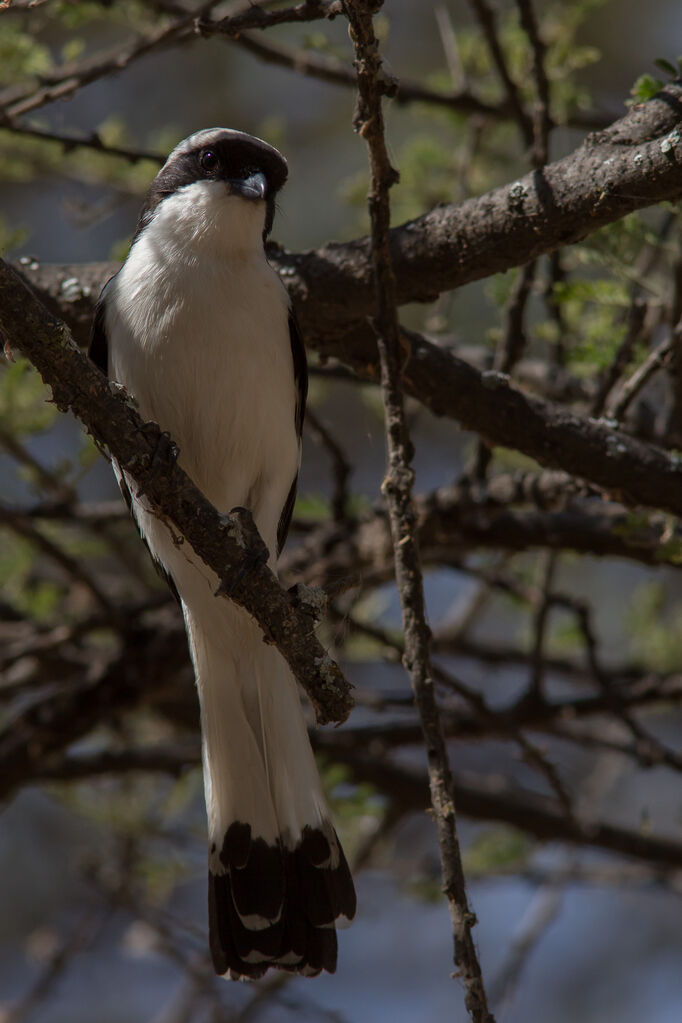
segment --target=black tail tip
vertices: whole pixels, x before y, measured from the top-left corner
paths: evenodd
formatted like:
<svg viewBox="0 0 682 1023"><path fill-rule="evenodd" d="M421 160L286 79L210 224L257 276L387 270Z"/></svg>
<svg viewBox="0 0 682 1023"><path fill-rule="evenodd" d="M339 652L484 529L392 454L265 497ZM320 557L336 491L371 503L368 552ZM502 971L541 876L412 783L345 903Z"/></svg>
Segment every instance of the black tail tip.
<svg viewBox="0 0 682 1023"><path fill-rule="evenodd" d="M350 921L356 913L356 897L351 874L341 846L332 825L305 828L293 849L282 835L275 845L268 845L264 839L252 837L250 825L235 821L227 830L220 853L212 846L209 873L209 931L211 955L216 973L235 979L259 979L270 967L315 977L323 970L334 974L337 963L337 940L335 922L340 916Z"/></svg>

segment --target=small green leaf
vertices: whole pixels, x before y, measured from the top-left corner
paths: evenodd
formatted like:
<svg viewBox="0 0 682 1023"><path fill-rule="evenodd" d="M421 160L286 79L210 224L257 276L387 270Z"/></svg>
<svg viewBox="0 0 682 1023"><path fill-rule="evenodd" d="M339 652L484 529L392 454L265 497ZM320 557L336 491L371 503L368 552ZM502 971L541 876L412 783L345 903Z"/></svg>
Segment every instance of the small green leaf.
<svg viewBox="0 0 682 1023"><path fill-rule="evenodd" d="M668 74L673 78L676 78L678 74L678 69L668 60L664 58L656 58L653 63L658 69Z"/></svg>
<svg viewBox="0 0 682 1023"><path fill-rule="evenodd" d="M651 98L663 88L663 82L659 79L647 73L645 73L638 78L632 87L631 93L634 102L642 102Z"/></svg>
<svg viewBox="0 0 682 1023"><path fill-rule="evenodd" d="M65 43L62 48L62 61L65 63L70 63L76 61L83 53L85 49L85 41L80 38L72 38Z"/></svg>
<svg viewBox="0 0 682 1023"><path fill-rule="evenodd" d="M479 876L484 876L520 868L527 860L532 850L532 844L522 832L512 826L502 825L483 829L477 836L465 852L464 857L467 871Z"/></svg>
<svg viewBox="0 0 682 1023"><path fill-rule="evenodd" d="M322 494L298 494L295 505L295 513L296 517L305 521L328 521L331 516L329 501Z"/></svg>

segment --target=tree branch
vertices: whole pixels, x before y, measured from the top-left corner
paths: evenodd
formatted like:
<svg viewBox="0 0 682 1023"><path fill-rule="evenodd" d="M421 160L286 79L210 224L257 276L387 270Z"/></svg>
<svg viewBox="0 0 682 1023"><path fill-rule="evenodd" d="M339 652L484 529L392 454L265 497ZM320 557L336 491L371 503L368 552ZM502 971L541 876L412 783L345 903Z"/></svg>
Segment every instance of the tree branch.
<svg viewBox="0 0 682 1023"><path fill-rule="evenodd" d="M517 85L512 79L508 70L506 58L499 40L497 28L495 12L486 0L470 0L470 4L479 23L489 51L492 61L496 68L506 94L508 103L520 130L522 139L526 147L530 148L533 142L533 125L523 105Z"/></svg>
<svg viewBox="0 0 682 1023"><path fill-rule="evenodd" d="M341 59L325 54L316 54L258 38L250 32L241 32L231 37L234 43L266 63L289 69L305 77L309 77L331 84L347 87L356 87L356 75ZM401 78L391 99L399 105L407 105L414 102L423 103L466 115L484 117L494 120L508 120L515 115L508 100L495 104L486 102L467 89L453 90L448 92L432 89L418 82ZM588 130L602 129L608 125L612 119L602 112L577 111L568 117L566 123L572 127ZM204 33L212 34L211 29L203 29Z"/></svg>
<svg viewBox="0 0 682 1023"><path fill-rule="evenodd" d="M64 412L68 407L83 421L97 442L106 445L124 470L217 575L219 593L226 593L256 619L268 640L276 644L310 697L321 722L346 719L352 705L350 687L340 670L317 641L313 631L320 614L314 597L308 600L304 587L293 597L282 590L267 563L267 551L247 511L235 508L229 516L219 514L180 468L168 443L164 444L158 426L143 422L132 406L76 348L64 324L55 321L5 263L0 261L0 332L6 345L16 346L31 360L52 390L55 403Z"/></svg>
<svg viewBox="0 0 682 1023"><path fill-rule="evenodd" d="M331 17L340 12L339 0L307 0L288 8L268 12L250 3L236 3L237 12L214 22L205 17L221 0L206 0L200 5L125 46L103 54L97 53L81 61L43 74L44 85L36 90L31 86L18 89L14 86L0 94L0 126L11 128L13 119L57 101L69 98L85 86L124 69L143 57L184 43L201 34L216 32L235 34L247 28L266 28L274 25L293 22L306 22Z"/></svg>
<svg viewBox="0 0 682 1023"><path fill-rule="evenodd" d="M389 232L399 304L433 301L440 293L524 264L582 238L636 210L682 196L682 85L671 83L649 101L635 106L606 130L591 135L570 155L503 187L460 203L443 205ZM369 238L345 242L331 242L318 249L295 253L271 244L268 255L287 286L310 344L324 355L343 357L350 350L353 361L376 366L375 340L371 332L359 330L374 310ZM87 334L90 313L70 308L69 296L59 295L64 276L100 286L119 267L109 264L36 268L30 277L37 287L49 291L60 306L60 315L71 323L76 312L81 338Z"/></svg>
<svg viewBox="0 0 682 1023"><path fill-rule="evenodd" d="M368 202L371 224L371 250L376 306L375 328L380 365L388 459L386 475L382 486L389 512L396 580L400 598L404 636L404 663L409 672L421 723L428 758L429 787L438 836L444 892L448 901L454 936L454 959L465 986L465 1003L474 1023L495 1023L489 1010L472 929L476 919L469 907L456 825L451 772L436 701L430 654L430 630L427 624L422 575L412 494L414 475L411 463L414 451L405 414L402 391L402 343L397 314L396 285L389 244L390 207L389 189L399 178L390 163L384 133L382 98L388 87L373 27L373 15L381 6L383 0L349 0L345 5L355 51L358 95L353 127L367 141L371 178Z"/></svg>
<svg viewBox="0 0 682 1023"><path fill-rule="evenodd" d="M660 868L678 870L682 861L682 843L669 838L648 834L641 829L633 830L605 823L585 824L567 818L555 798L521 790L496 775L487 779L476 779L462 772L454 776L454 795L462 814L474 820L497 821L522 830L540 841L565 842L572 845L593 847L624 856L632 857ZM112 774L142 771L159 771L176 774L201 761L199 748L188 746L165 746L98 753L73 754L51 765L44 765L36 780L75 780L101 773ZM333 754L334 758L347 765L355 781L370 783L396 801L398 806L422 813L428 804L428 782L426 773L354 750L337 748L336 739L342 732L314 733L313 740L317 750Z"/></svg>
<svg viewBox="0 0 682 1023"><path fill-rule="evenodd" d="M671 838L648 835L640 829L632 830L605 823L584 823L567 817L556 799L520 790L496 774L488 780L461 774L454 778L454 796L461 814L476 820L495 820L519 828L543 841L592 846L678 870L682 861L682 844ZM348 766L355 780L369 782L404 805L421 813L428 802L428 781L425 773L389 761L367 756L359 750L333 754ZM325 733L320 749L331 747L337 733Z"/></svg>

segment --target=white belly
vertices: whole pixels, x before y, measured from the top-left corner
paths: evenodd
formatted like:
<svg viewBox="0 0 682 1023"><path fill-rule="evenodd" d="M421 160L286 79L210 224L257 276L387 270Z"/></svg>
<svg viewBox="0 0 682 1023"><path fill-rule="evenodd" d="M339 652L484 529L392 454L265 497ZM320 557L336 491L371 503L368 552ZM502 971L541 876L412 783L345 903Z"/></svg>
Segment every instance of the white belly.
<svg viewBox="0 0 682 1023"><path fill-rule="evenodd" d="M279 279L260 254L227 262L213 259L165 266L150 274L154 260L141 237L107 294L107 330L109 341L109 377L123 384L137 400L141 417L157 422L178 443L180 464L220 512L239 505L249 507L271 551L275 551L277 522L298 467L299 445L294 421L296 396L288 324L288 299Z"/></svg>

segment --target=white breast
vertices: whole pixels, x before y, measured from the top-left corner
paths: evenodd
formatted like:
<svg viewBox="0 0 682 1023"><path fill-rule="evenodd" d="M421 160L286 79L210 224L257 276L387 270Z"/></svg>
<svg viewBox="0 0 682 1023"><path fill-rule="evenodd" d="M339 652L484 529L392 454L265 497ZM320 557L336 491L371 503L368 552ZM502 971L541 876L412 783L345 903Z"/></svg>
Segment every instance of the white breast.
<svg viewBox="0 0 682 1023"><path fill-rule="evenodd" d="M211 244L183 246L178 235L178 217L170 199L163 202L164 213L140 237L106 294L106 325L109 342L109 374L137 398L141 417L156 421L179 444L180 463L217 508L224 512L239 504L250 508L269 547L274 550L277 522L298 467L299 444L295 429L295 389L288 323L288 299L283 286L265 258L261 244L238 247L233 236L225 252ZM238 199L240 208L250 205ZM234 229L234 216L227 223Z"/></svg>

